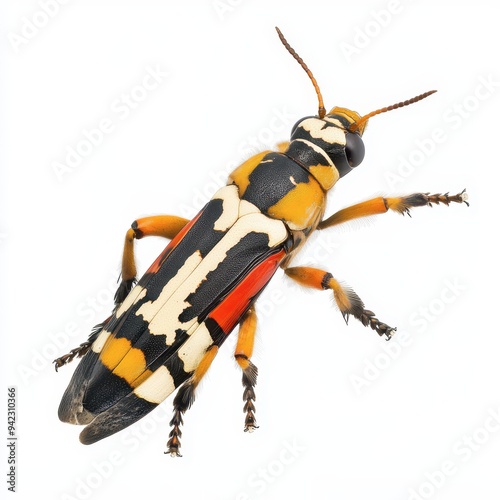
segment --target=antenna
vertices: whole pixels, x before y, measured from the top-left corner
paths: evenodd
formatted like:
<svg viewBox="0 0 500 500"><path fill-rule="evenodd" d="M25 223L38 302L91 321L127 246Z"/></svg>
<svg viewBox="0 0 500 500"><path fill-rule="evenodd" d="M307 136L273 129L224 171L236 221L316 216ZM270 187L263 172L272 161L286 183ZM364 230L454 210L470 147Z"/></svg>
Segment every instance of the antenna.
<svg viewBox="0 0 500 500"><path fill-rule="evenodd" d="M309 77L315 89L318 99L318 114L319 118L323 118L326 114L326 110L324 106L322 95L316 80L312 73L302 59L292 47L291 47L278 27L275 28L281 41L285 47L288 51L300 65L305 71Z"/></svg>
<svg viewBox="0 0 500 500"><path fill-rule="evenodd" d="M376 115L397 109L417 102L427 97L438 91L432 90L424 93L408 100L397 103L371 112L363 116L349 127L349 132L355 132L360 129L364 128L364 124L366 123L368 119Z"/></svg>

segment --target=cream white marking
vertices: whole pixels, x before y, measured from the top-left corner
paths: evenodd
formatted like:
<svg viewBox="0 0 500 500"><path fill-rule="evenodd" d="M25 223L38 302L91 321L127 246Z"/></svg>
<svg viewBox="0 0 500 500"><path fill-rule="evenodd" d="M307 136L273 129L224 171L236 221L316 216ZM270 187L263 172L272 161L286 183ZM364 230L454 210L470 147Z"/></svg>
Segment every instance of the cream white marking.
<svg viewBox="0 0 500 500"><path fill-rule="evenodd" d="M240 200L239 209L239 217L252 213L261 213L259 209L252 203L245 200Z"/></svg>
<svg viewBox="0 0 500 500"><path fill-rule="evenodd" d="M323 119L323 120L333 124L336 126L345 130L345 125L343 125L341 121L335 118L330 118L326 116Z"/></svg>
<svg viewBox="0 0 500 500"><path fill-rule="evenodd" d="M110 335L112 333L106 330L102 330L99 334L97 338L92 345L92 350L96 353L100 353Z"/></svg>
<svg viewBox="0 0 500 500"><path fill-rule="evenodd" d="M178 356L184 364L184 371L190 373L194 371L201 361L208 347L212 345L213 341L207 328L203 322L196 330L186 342L181 347L178 352Z"/></svg>
<svg viewBox="0 0 500 500"><path fill-rule="evenodd" d="M197 251L190 256L176 274L164 287L157 300L145 302L137 311L135 315L142 315L145 321L149 321L149 330L152 335L166 335L166 345L171 345L175 340L176 334L175 332L177 328L186 329L196 322L196 318L186 323L180 323L178 317L189 304L184 300L187 295L181 295L178 293L184 283L190 283L192 279L188 279L203 260L201 254ZM164 306L168 303L168 307Z"/></svg>
<svg viewBox="0 0 500 500"><path fill-rule="evenodd" d="M292 175L291 177L290 175L289 179L292 184L296 186L297 186L297 183Z"/></svg>
<svg viewBox="0 0 500 500"><path fill-rule="evenodd" d="M147 290L139 285L136 285L129 293L117 310L115 314L117 318L118 318L136 302L142 298L146 295Z"/></svg>
<svg viewBox="0 0 500 500"><path fill-rule="evenodd" d="M295 141L298 141L303 143L310 147L312 149L319 154L321 154L325 160L330 166L334 166L333 162L323 149L318 146L315 144L307 140L298 138L300 139L295 139Z"/></svg>
<svg viewBox="0 0 500 500"><path fill-rule="evenodd" d="M345 145L345 131L336 127L326 127L323 121L316 118L310 118L305 120L301 123L301 127L310 133L311 137L321 139L326 142L330 144L336 144Z"/></svg>
<svg viewBox="0 0 500 500"><path fill-rule="evenodd" d="M269 246L270 248L274 247L285 240L287 237L287 232L284 223L279 220L272 219L261 213L255 213L246 215L238 220L231 230L233 238L234 243L228 250L233 246L235 246L243 237L252 232L263 233L267 234L269 238ZM224 238L220 243L224 242Z"/></svg>
<svg viewBox="0 0 500 500"><path fill-rule="evenodd" d="M218 231L225 231L231 227L236 221L239 215L239 207L240 199L238 193L238 189L236 185L229 185L219 190L213 197L213 199L221 199L223 202L222 211L221 215L214 224L214 229Z"/></svg>
<svg viewBox="0 0 500 500"><path fill-rule="evenodd" d="M164 366L160 366L153 374L137 387L133 391L135 395L150 402L158 404L165 400L175 389L174 381L168 369Z"/></svg>

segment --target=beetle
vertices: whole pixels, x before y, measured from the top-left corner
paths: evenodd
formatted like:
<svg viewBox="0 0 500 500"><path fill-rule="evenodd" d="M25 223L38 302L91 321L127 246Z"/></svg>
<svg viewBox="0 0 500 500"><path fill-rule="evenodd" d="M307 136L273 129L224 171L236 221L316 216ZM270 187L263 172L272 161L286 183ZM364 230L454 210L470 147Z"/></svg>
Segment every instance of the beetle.
<svg viewBox="0 0 500 500"><path fill-rule="evenodd" d="M336 107L326 113L318 83L305 63L276 28L281 42L309 76L318 97L318 114L300 119L292 128L290 141L279 145L278 151L264 151L246 160L229 175L229 180L191 221L171 215L150 216L136 220L126 234L122 262L121 281L115 296L115 307L110 317L95 327L87 341L55 361L56 369L78 357L82 358L59 405L59 418L64 422L86 425L79 437L82 444L92 444L129 426L147 414L177 389L166 453L180 457L180 440L184 414L194 401L196 388L210 366L223 342L238 324L239 329L234 356L243 374L245 431L251 432L257 428L255 416L255 388L258 370L251 360L257 323L255 302L278 268L299 284L319 290L330 290L346 322L350 315L389 340L396 330L380 321L353 290L340 284L329 271L308 267L293 267L289 264L313 231L326 229L359 218L393 211L407 215L412 208L437 204L468 203L465 190L456 195L419 193L395 197L378 197L350 206L324 219L327 194L339 179L359 166L364 157L363 133L368 119L376 115L417 102L431 95L431 91L362 116L346 108ZM170 242L137 283L133 241L152 235L168 238Z"/></svg>

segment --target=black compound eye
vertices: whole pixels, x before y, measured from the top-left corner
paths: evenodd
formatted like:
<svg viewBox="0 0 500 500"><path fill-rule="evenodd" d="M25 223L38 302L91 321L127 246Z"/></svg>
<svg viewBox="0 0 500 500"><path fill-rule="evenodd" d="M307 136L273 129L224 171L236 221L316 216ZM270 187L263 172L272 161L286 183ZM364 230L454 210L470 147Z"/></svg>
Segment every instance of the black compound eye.
<svg viewBox="0 0 500 500"><path fill-rule="evenodd" d="M351 168L357 167L361 163L364 158L365 153L365 149L364 144L360 136L356 133L347 132L346 137L346 142L345 151L347 159L349 164Z"/></svg>

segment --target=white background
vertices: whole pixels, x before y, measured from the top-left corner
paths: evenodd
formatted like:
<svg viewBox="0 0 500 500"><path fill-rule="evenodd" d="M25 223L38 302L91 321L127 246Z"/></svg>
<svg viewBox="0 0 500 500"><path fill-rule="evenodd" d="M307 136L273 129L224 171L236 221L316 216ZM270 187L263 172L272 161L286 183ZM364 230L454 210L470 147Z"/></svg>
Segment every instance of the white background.
<svg viewBox="0 0 500 500"><path fill-rule="evenodd" d="M2 288L2 388L6 407L7 387L18 386L18 498L114 498L118 495L227 500L285 498L375 500L499 498L500 423L497 241L499 70L498 59L500 7L490 1L249 1L133 2L72 0L44 15L41 1L2 2L2 159L0 241ZM125 231L134 218L150 214L194 212L226 171L249 155L253 136L262 150L286 138L295 120L317 112L314 90L304 73L283 48L273 29L277 24L317 76L328 109L338 104L364 113L435 88L440 91L421 103L374 118L365 133L366 157L359 169L339 182L330 198L328 213L378 194L460 191L467 186L471 205L414 209L411 218L390 214L318 236L296 262L316 264L352 286L381 320L398 327L399 334L388 344L353 319L347 327L327 292L306 292L287 282L280 271L262 297L259 335L254 360L260 370L257 394L258 432L244 434L240 374L232 358L233 338L223 347L185 420L181 460L164 455L172 400L132 428L87 448L78 442L78 428L57 421L57 407L75 364L55 372L50 361L86 339L91 327L109 314ZM53 164L65 162L68 148L77 148L103 119L112 127L73 170L57 176ZM152 239L138 244L138 265L143 272L165 244ZM166 74L154 89L140 89L149 67ZM133 109L120 104L124 94L138 97ZM0 456L7 472L7 447ZM2 435L6 435L5 409L2 413Z"/></svg>

